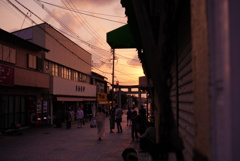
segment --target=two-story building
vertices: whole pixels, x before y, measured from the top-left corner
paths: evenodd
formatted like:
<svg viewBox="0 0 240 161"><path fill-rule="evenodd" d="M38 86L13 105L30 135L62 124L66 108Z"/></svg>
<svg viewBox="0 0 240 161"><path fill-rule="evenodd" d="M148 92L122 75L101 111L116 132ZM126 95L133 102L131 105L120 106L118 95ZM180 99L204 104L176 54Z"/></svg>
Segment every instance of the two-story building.
<svg viewBox="0 0 240 161"><path fill-rule="evenodd" d="M58 31L49 25L45 23L14 32L14 34L38 45L50 50L49 53L44 55L44 59L43 72L50 75L50 88L49 92L50 102L51 124L53 124L55 120L61 122L64 118L64 113L66 108L70 108L75 112L80 105L81 104L89 105L95 103L96 99L96 86L91 84L91 65L92 55L82 48Z"/></svg>
<svg viewBox="0 0 240 161"><path fill-rule="evenodd" d="M96 93L97 105L100 105L105 106L106 110L109 110L108 106L109 104L108 96L109 90L109 88L107 84L108 82L106 80L107 78L97 73L93 72L92 73L92 80L91 78L92 82L90 82L94 85L96 85Z"/></svg>
<svg viewBox="0 0 240 161"><path fill-rule="evenodd" d="M6 130L12 128L12 125L17 123L23 126L34 125L40 124L47 123L47 117L49 113L48 105L49 101L49 92L50 88L49 75L50 74L44 73L43 64L43 56L47 55L48 49L44 48L16 36L1 29L0 30L0 131L4 132Z"/></svg>

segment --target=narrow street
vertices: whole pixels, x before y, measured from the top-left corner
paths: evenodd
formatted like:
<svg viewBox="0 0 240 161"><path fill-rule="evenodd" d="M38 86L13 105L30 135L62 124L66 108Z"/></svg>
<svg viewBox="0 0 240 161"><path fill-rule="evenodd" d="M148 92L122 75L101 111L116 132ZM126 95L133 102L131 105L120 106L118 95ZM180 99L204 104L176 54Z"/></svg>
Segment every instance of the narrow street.
<svg viewBox="0 0 240 161"><path fill-rule="evenodd" d="M109 117L106 118L106 136L103 137L101 141L98 140L96 128L90 128L90 124L88 121L83 128L77 128L77 124L76 122L72 124L72 128L67 130L64 123L62 128L48 127L41 127L23 130L23 135L19 136L15 136L3 135L0 136L0 155L1 161L67 161L65 160L72 161L123 161L122 154L123 150L128 147L133 147L138 149L138 142L131 143L131 128L126 125L126 115L124 112L122 125L123 129L123 133L113 133L109 133ZM138 153L139 161L143 161L147 160L147 154L143 153Z"/></svg>

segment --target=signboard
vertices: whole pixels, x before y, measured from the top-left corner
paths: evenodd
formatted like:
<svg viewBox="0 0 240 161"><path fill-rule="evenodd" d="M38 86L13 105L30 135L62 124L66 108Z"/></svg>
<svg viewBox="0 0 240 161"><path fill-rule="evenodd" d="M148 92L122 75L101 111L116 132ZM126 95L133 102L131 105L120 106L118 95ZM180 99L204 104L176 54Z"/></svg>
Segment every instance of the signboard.
<svg viewBox="0 0 240 161"><path fill-rule="evenodd" d="M9 85L14 85L14 68L12 67L1 65L0 66L0 84Z"/></svg>
<svg viewBox="0 0 240 161"><path fill-rule="evenodd" d="M86 83L80 82L70 81L66 79L63 79L59 77L53 77L53 88L51 92L51 94L56 95L76 96L92 97L96 97L96 87L97 86Z"/></svg>
<svg viewBox="0 0 240 161"><path fill-rule="evenodd" d="M103 93L97 92L97 101L107 101L107 93Z"/></svg>

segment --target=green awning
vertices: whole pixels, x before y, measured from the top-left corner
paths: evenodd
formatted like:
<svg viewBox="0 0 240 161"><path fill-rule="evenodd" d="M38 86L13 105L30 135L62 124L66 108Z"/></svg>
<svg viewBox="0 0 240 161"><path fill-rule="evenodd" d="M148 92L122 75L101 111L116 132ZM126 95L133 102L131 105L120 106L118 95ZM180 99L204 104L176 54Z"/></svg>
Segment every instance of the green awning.
<svg viewBox="0 0 240 161"><path fill-rule="evenodd" d="M114 30L107 33L107 42L111 47L112 49L123 48L136 48L136 47L131 36L131 35L128 24L126 25L125 25Z"/></svg>

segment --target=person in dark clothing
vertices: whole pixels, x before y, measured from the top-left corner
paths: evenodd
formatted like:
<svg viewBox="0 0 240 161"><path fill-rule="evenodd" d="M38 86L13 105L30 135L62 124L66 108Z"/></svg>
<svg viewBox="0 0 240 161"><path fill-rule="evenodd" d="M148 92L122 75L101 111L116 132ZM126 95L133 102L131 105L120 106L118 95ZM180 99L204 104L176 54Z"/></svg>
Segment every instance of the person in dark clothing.
<svg viewBox="0 0 240 161"><path fill-rule="evenodd" d="M131 126L132 124L131 118L132 114L132 112L130 108L131 107L128 107L127 116L127 126Z"/></svg>
<svg viewBox="0 0 240 161"><path fill-rule="evenodd" d="M124 151L122 152L122 156L124 160L125 161L138 161L138 158L136 150L132 148L128 148L124 149Z"/></svg>
<svg viewBox="0 0 240 161"><path fill-rule="evenodd" d="M68 108L65 114L66 126L67 129L70 129L71 127L71 116L70 111Z"/></svg>
<svg viewBox="0 0 240 161"><path fill-rule="evenodd" d="M116 121L118 132L116 133L122 133L122 128L121 124L122 120L122 113L123 115L122 108L120 106L116 105L116 109L115 113Z"/></svg>
<svg viewBox="0 0 240 161"><path fill-rule="evenodd" d="M131 117L132 125L131 129L131 133L132 141L135 141L135 139L138 140L138 134L140 126L140 119L138 115L137 116L137 111L134 110Z"/></svg>
<svg viewBox="0 0 240 161"><path fill-rule="evenodd" d="M156 130L153 124L154 123L148 122L147 123L147 128L145 132L143 134L139 136L140 140L140 147L143 151L147 151L151 149L151 147L153 147L156 143Z"/></svg>
<svg viewBox="0 0 240 161"><path fill-rule="evenodd" d="M111 116L109 117L110 123L110 133L113 133L113 129L115 128L115 108L113 107L111 107L109 115Z"/></svg>

